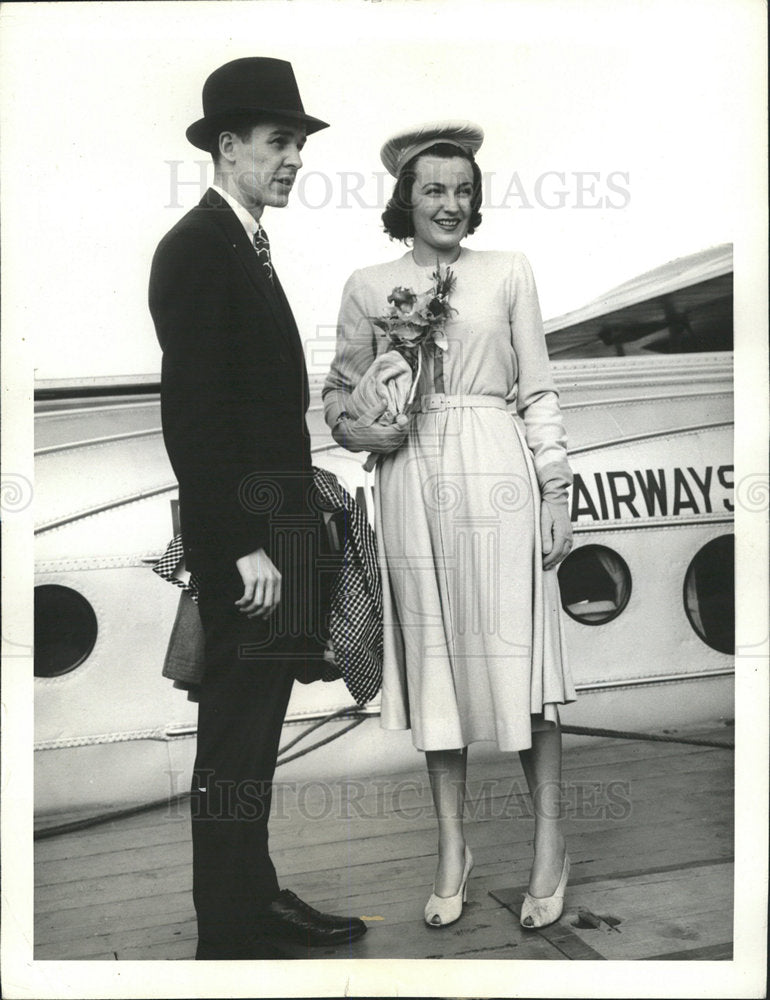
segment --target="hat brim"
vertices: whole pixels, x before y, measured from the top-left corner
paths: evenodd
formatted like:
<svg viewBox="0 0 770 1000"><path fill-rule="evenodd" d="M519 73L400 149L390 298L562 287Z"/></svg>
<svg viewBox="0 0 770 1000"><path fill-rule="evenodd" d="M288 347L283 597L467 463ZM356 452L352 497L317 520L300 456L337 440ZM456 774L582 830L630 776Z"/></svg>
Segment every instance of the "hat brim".
<svg viewBox="0 0 770 1000"><path fill-rule="evenodd" d="M455 146L467 154L474 155L482 145L484 137L484 130L475 123L460 119L424 123L403 129L391 136L383 145L380 152L381 161L391 175L397 177L408 162L435 144L446 144Z"/></svg>
<svg viewBox="0 0 770 1000"><path fill-rule="evenodd" d="M202 118L190 125L186 131L186 136L189 142L198 148L206 151L210 151L214 136L219 128L226 122L240 116L252 117L257 121L261 119L285 121L305 127L307 136L330 126L328 123L309 115L291 110L251 108L249 109L237 109L216 115Z"/></svg>

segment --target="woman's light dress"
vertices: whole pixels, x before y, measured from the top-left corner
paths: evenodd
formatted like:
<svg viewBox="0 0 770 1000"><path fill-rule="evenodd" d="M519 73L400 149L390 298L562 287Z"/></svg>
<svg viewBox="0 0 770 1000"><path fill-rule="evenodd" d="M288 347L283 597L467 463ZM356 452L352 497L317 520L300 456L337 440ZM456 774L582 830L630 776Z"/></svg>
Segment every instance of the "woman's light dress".
<svg viewBox="0 0 770 1000"><path fill-rule="evenodd" d="M446 328L449 346L443 357L443 391L451 395L482 395L505 399L510 409L471 406L416 414L403 447L379 460L375 490L376 528L383 581L384 649L381 724L385 729L411 729L415 746L423 750L459 749L475 741L494 740L504 752L529 748L532 729L557 721L557 707L576 698L565 655L556 570L542 571L540 539L540 495L564 499L570 476L557 393L551 377L537 295L529 263L520 253L476 252L464 248L452 268L457 280L449 302L457 312ZM390 348L385 337L369 320L384 313L394 286L407 286L419 293L430 289L435 266L419 266L409 252L396 261L355 271L345 286L341 308L336 356L323 391L327 419L332 425L356 383L377 355ZM431 351L417 393L437 391Z"/></svg>

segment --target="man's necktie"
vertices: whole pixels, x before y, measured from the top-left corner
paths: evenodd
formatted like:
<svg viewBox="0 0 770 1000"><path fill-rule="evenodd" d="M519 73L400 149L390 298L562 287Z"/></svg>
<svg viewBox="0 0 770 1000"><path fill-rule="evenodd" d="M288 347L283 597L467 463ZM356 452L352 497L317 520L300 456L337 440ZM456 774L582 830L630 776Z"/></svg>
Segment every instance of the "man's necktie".
<svg viewBox="0 0 770 1000"><path fill-rule="evenodd" d="M271 261L269 240L265 231L260 224L254 236L254 246L259 260L264 272L272 284L273 278L273 270Z"/></svg>

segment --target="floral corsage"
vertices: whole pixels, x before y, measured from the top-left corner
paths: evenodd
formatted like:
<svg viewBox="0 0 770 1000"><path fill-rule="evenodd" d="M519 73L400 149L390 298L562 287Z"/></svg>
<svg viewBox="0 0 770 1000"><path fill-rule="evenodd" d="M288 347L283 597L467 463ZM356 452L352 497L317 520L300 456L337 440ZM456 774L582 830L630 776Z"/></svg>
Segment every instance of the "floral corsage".
<svg viewBox="0 0 770 1000"><path fill-rule="evenodd" d="M444 272L438 263L432 275L433 283L429 290L418 294L412 288L396 286L387 298L388 308L383 315L368 318L387 341L387 350L379 353L352 393L346 408L347 414L365 426L373 423L406 425L420 379L425 353L429 347L442 352L449 350L445 329L447 321L457 312L448 302L457 280L449 267ZM368 471L375 466L378 455L372 453L363 467Z"/></svg>

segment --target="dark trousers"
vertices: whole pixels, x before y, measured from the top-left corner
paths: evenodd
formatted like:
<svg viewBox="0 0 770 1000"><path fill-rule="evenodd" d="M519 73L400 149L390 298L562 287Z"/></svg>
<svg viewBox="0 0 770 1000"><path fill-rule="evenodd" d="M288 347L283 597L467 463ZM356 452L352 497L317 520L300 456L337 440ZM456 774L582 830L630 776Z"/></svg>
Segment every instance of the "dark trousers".
<svg viewBox="0 0 770 1000"><path fill-rule="evenodd" d="M198 920L198 957L238 958L251 956L250 943L259 926L259 912L277 896L279 887L268 849L268 822L273 778L280 735L294 679L291 664L276 656L271 659L268 625L256 619L248 619L233 606L243 589L238 576L234 574L224 580L203 578L199 606L205 636L206 668L200 692L197 749L192 786L193 894Z"/></svg>

